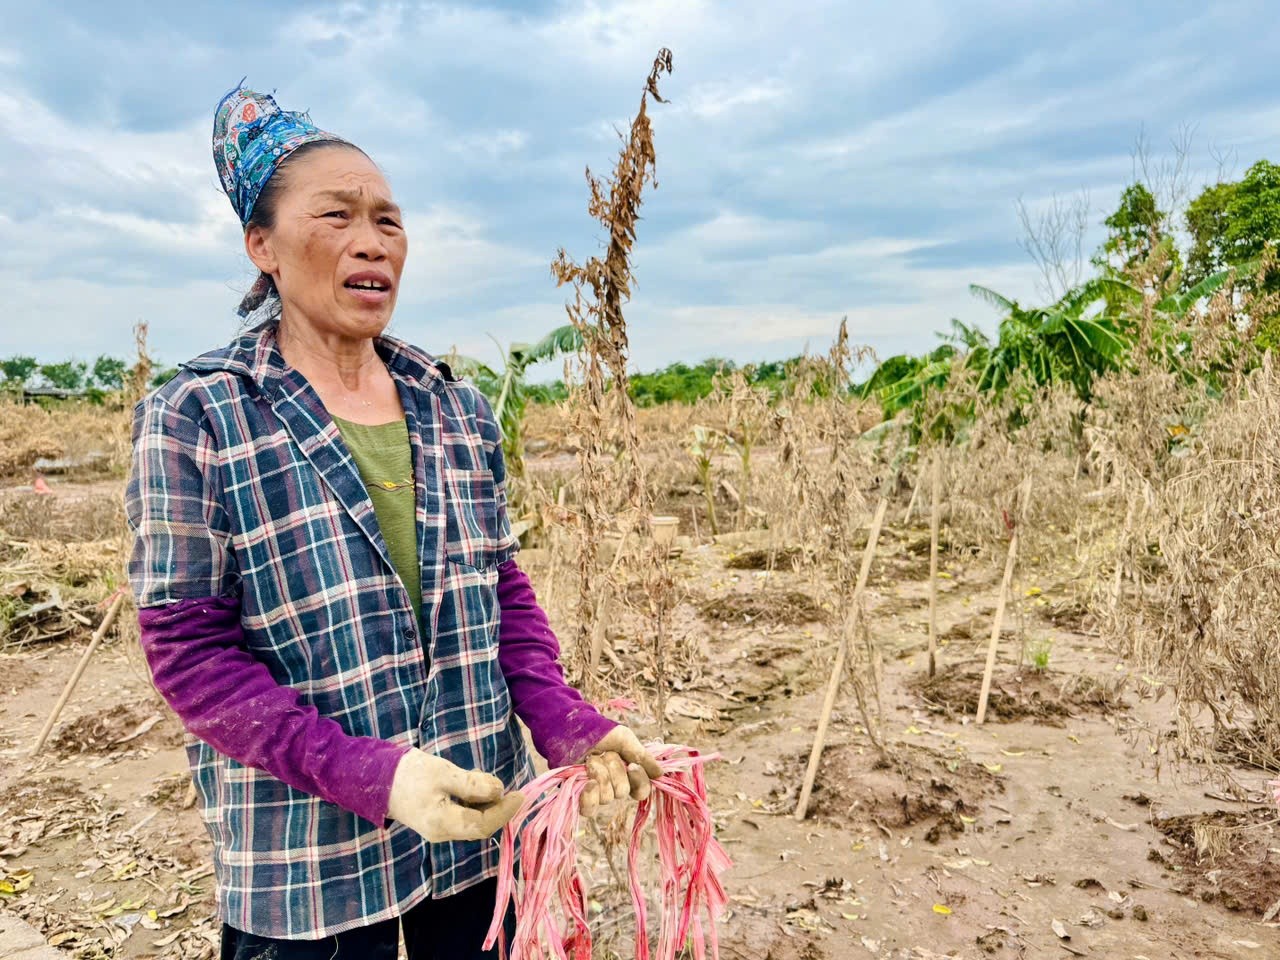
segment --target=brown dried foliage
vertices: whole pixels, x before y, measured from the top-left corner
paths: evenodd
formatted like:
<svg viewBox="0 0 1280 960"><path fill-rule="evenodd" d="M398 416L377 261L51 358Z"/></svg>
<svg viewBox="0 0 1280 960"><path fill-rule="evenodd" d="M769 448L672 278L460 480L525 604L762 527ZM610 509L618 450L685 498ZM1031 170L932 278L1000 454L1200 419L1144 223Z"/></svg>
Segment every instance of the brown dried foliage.
<svg viewBox="0 0 1280 960"><path fill-rule="evenodd" d="M621 586L628 574L642 581L647 602L641 614L649 623L651 669L658 695L660 722L663 714L672 587L664 550L660 555L647 531L654 500L646 479L634 405L628 393L629 340L624 312L634 281L630 261L644 188L653 183L656 155L648 112L649 97L664 103L656 85L660 76L672 70L672 54L664 48L656 57L629 132L622 145L612 176L605 182L586 172L590 198L587 211L607 229L609 238L603 255L578 264L561 249L551 269L559 284L572 286L574 297L566 307L570 322L582 332L584 344L579 359L582 379L572 388L566 410L578 448L579 475L573 508L578 551L579 589L573 671L592 694L603 692L597 671L610 604L629 595ZM599 568L600 544L615 522L622 538L608 572L603 577Z"/></svg>

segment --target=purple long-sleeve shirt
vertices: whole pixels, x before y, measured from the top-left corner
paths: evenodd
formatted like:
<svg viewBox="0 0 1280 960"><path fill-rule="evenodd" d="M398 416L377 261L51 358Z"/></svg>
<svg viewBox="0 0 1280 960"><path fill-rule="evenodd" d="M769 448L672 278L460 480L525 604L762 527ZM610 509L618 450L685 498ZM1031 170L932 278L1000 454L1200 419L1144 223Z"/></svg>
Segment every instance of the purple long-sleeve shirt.
<svg viewBox="0 0 1280 960"><path fill-rule="evenodd" d="M277 683L266 666L249 652L243 641L238 599L204 598L140 610L141 641L156 687L191 733L225 755L266 772L289 785L348 809L375 823L384 823L394 771L408 747L375 738L348 735L337 722L301 701L297 690ZM513 560L500 564L497 590L501 616L498 657L515 713L529 730L536 748L553 767L578 761L617 724L602 715L566 682L559 660L559 645L526 575Z"/></svg>

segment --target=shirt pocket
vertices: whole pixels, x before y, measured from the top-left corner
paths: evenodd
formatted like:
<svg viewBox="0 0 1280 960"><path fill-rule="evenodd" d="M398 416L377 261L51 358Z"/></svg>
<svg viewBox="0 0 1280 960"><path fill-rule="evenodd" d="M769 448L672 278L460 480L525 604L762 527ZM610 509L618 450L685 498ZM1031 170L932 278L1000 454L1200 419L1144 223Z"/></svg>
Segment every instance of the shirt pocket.
<svg viewBox="0 0 1280 960"><path fill-rule="evenodd" d="M488 469L472 470L447 467L443 470L446 520L446 557L451 563L477 570L487 570L509 559L515 552L516 540L511 531L504 498L499 495L492 472Z"/></svg>

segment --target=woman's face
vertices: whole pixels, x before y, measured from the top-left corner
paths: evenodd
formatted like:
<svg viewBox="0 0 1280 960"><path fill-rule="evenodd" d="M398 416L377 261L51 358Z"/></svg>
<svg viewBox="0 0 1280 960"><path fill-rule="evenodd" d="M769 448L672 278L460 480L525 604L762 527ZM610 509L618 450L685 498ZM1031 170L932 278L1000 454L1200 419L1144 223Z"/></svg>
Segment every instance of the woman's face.
<svg viewBox="0 0 1280 960"><path fill-rule="evenodd" d="M245 237L246 251L259 269L273 277L282 302L284 322L302 322L319 334L356 339L378 336L391 320L408 246L400 211L392 199L389 185L374 163L356 149L330 148L311 151L280 170L286 179L271 228L251 227Z"/></svg>

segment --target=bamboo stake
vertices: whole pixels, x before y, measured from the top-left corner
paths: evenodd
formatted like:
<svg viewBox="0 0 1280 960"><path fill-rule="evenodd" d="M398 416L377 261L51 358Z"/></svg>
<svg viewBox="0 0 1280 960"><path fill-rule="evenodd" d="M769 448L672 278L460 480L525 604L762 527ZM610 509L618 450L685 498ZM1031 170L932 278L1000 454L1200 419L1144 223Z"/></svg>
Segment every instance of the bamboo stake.
<svg viewBox="0 0 1280 960"><path fill-rule="evenodd" d="M49 737L59 717L97 648L113 624L123 604L126 595L123 590L115 595L100 625L93 635L89 644L63 690L31 751L32 756L39 754Z"/></svg>
<svg viewBox="0 0 1280 960"><path fill-rule="evenodd" d="M825 696L812 749L794 817L801 821L805 819L837 693L843 676L849 637L856 627L863 593L868 580L888 502L887 497L882 497L877 506L871 525L851 603L852 608L840 637Z"/></svg>
<svg viewBox="0 0 1280 960"><path fill-rule="evenodd" d="M989 644L976 717L976 724L984 724L993 676L1000 636L1017 553L1022 510L1015 507L1015 514L1010 542ZM1030 477L1019 488L1019 499L1023 509L1030 498Z"/></svg>
<svg viewBox="0 0 1280 960"><path fill-rule="evenodd" d="M904 514L903 523L904 527L909 526L923 481L923 472L919 473L910 498Z"/></svg>
<svg viewBox="0 0 1280 960"><path fill-rule="evenodd" d="M932 505L930 539L930 560L928 676L932 679L936 673L938 567L940 512L940 455L935 452L932 465Z"/></svg>

